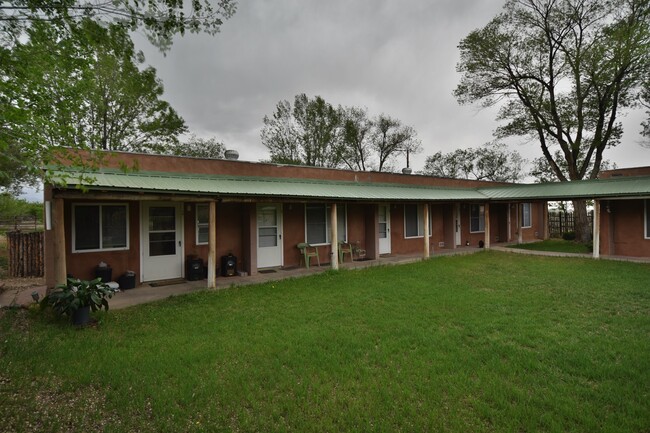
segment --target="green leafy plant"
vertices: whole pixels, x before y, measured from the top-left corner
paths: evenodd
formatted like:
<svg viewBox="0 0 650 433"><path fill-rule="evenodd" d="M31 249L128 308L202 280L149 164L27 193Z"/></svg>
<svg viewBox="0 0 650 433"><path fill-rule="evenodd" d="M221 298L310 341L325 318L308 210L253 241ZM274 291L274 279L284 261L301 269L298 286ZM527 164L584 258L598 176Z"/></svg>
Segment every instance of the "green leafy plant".
<svg viewBox="0 0 650 433"><path fill-rule="evenodd" d="M90 281L68 278L67 284L61 284L56 286L54 290L43 299L42 304L48 306L52 307L56 314L70 316L78 309L84 307L89 306L93 312L103 309L109 310L108 299L112 298L115 291L102 281L101 277Z"/></svg>

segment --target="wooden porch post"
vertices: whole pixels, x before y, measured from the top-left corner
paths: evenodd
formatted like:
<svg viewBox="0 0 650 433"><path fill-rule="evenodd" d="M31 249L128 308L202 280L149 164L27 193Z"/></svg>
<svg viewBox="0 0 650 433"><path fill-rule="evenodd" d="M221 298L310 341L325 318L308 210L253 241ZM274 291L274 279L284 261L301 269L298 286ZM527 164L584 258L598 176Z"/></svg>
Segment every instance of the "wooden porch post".
<svg viewBox="0 0 650 433"><path fill-rule="evenodd" d="M512 236L511 230L512 228L512 224L511 220L512 204L507 202L507 242L511 242Z"/></svg>
<svg viewBox="0 0 650 433"><path fill-rule="evenodd" d="M331 242L331 266L333 270L338 270L339 266L338 247L338 228L337 207L336 203L332 203L330 207L330 218L331 232L330 236Z"/></svg>
<svg viewBox="0 0 650 433"><path fill-rule="evenodd" d="M54 268L55 284L65 284L67 280L66 251L65 234L64 205L64 200L61 198L54 198L54 206L52 220L54 228L54 256Z"/></svg>
<svg viewBox="0 0 650 433"><path fill-rule="evenodd" d="M522 244L523 242L522 222L523 204L521 203L517 203L517 210L516 217L517 219L516 224L518 236L518 244Z"/></svg>
<svg viewBox="0 0 650 433"><path fill-rule="evenodd" d="M208 288L216 288L216 259L217 261L216 252L216 201L212 200L209 204L209 243L208 266Z"/></svg>
<svg viewBox="0 0 650 433"><path fill-rule="evenodd" d="M600 207L600 200L594 200L593 230L593 258L600 258L600 224L601 220Z"/></svg>
<svg viewBox="0 0 650 433"><path fill-rule="evenodd" d="M423 257L426 259L430 257L430 246L429 241L430 243L429 237L430 233L429 232L429 221L430 217L429 212L429 205L425 203L423 206L424 233Z"/></svg>
<svg viewBox="0 0 650 433"><path fill-rule="evenodd" d="M485 226L484 237L485 235L484 244L484 248L489 250L490 246L490 205L489 203L485 203L485 213L484 211Z"/></svg>

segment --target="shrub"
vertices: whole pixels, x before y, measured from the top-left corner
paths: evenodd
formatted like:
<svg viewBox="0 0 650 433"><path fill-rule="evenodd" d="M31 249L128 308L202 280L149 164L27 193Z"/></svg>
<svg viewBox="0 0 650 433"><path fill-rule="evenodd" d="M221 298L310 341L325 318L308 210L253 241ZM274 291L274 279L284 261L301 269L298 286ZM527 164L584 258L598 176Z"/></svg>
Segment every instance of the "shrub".
<svg viewBox="0 0 650 433"><path fill-rule="evenodd" d="M577 238L576 237L575 231L567 231L562 234L562 238L567 241L573 241Z"/></svg>

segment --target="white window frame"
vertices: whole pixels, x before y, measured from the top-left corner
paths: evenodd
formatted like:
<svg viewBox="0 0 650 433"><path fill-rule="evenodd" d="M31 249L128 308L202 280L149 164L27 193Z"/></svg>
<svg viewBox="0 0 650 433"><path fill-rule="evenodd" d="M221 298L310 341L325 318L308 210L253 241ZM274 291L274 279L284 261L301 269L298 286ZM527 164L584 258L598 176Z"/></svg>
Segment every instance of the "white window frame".
<svg viewBox="0 0 650 433"><path fill-rule="evenodd" d="M209 245L209 239L205 242L200 242L199 237L199 228L209 228L209 203L197 203L195 207L195 243L198 247L198 245ZM206 207L208 212L208 221L204 223L199 222L199 207Z"/></svg>
<svg viewBox="0 0 650 433"><path fill-rule="evenodd" d="M485 233L485 205L483 204L470 204L469 211L469 217L470 223L469 225L470 233ZM478 208L479 212L478 220L479 222L479 230L473 231L472 228L472 210L475 205ZM483 228L481 231L481 218L483 222ZM481 207L483 211L482 213L481 211Z"/></svg>
<svg viewBox="0 0 650 433"><path fill-rule="evenodd" d="M529 203L522 203L521 218L521 228L531 228L532 226L532 203L528 202ZM528 224L526 224L526 213L525 208L528 207Z"/></svg>
<svg viewBox="0 0 650 433"><path fill-rule="evenodd" d="M72 253L86 253L110 251L124 251L130 249L130 220L129 216L130 212L130 206L126 203L72 203L71 233ZM125 226L126 243L126 247L108 248L103 248L102 245L103 240L102 231L102 219L103 215L102 208L104 206L123 206L126 211L126 228ZM99 240L100 248L96 249L76 249L76 207L90 207L95 206L99 207L99 221L98 225L99 235Z"/></svg>
<svg viewBox="0 0 650 433"><path fill-rule="evenodd" d="M649 215L650 207L650 199L645 199L644 202L644 226L645 230L644 237L646 239L650 239L650 213Z"/></svg>
<svg viewBox="0 0 650 433"><path fill-rule="evenodd" d="M420 204L406 204L403 206L404 222L404 239L415 239L424 237L424 220L423 222L424 217L423 212L424 206L429 206L429 237L432 237L432 228L431 207L430 205ZM406 219L406 212L407 206L417 206L416 214L418 227L418 234L415 236L407 236ZM419 231L422 230L422 233Z"/></svg>
<svg viewBox="0 0 650 433"><path fill-rule="evenodd" d="M325 222L326 226L325 229L326 243L314 243L309 245L318 246L331 245L331 223L330 218L331 206L328 204L324 204L312 203L310 204L305 204L304 209L305 233L305 242L308 242L308 236L307 229L308 231L307 210L308 207L324 207L325 215ZM343 231L344 234L342 242L347 242L348 237L347 232L348 223L347 220L347 205L337 205L337 215L340 211L341 207L343 208L344 222L345 227ZM340 237L341 230L339 225L337 233Z"/></svg>

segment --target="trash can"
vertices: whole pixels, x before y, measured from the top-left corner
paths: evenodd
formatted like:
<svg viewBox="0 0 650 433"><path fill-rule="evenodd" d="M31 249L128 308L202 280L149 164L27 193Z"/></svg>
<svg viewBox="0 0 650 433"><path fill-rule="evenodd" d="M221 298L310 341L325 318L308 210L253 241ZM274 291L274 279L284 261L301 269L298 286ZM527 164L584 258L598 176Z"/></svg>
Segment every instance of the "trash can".
<svg viewBox="0 0 650 433"><path fill-rule="evenodd" d="M96 278L100 277L104 283L108 283L108 282L112 281L112 268L109 266L97 266L95 269L95 276Z"/></svg>
<svg viewBox="0 0 650 433"><path fill-rule="evenodd" d="M232 254L221 257L221 275L225 277L232 276L236 275L237 263L237 258Z"/></svg>
<svg viewBox="0 0 650 433"><path fill-rule="evenodd" d="M201 258L188 258L187 262L186 279L189 281L195 281L203 279L204 269L203 262Z"/></svg>
<svg viewBox="0 0 650 433"><path fill-rule="evenodd" d="M136 274L132 271L128 271L118 278L118 282L120 289L124 290L128 289L132 289L135 288L136 278Z"/></svg>

